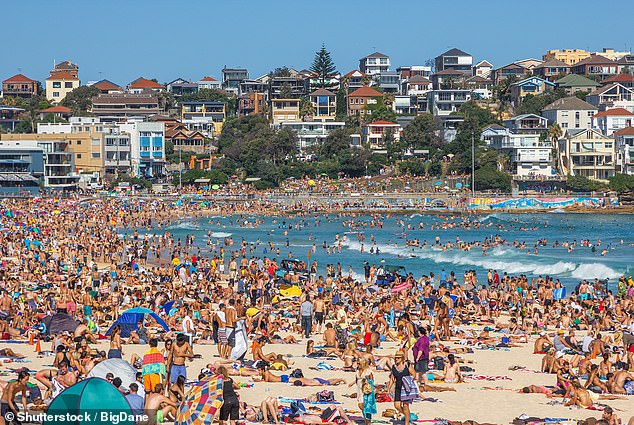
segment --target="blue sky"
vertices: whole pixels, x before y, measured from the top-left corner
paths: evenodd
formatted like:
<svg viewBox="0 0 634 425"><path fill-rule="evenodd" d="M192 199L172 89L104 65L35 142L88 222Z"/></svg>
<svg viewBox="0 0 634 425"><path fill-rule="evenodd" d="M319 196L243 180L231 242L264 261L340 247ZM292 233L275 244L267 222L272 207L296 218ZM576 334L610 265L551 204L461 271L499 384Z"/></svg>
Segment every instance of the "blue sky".
<svg viewBox="0 0 634 425"><path fill-rule="evenodd" d="M494 0L486 2L468 0L438 1L412 0L405 2L369 0L266 1L218 0L19 0L0 3L4 43L0 56L0 80L20 72L39 80L45 79L54 62L71 59L80 65L80 78L84 82L106 78L123 86L141 75L164 82L180 77L196 80L207 74L219 79L221 67L247 67L252 79L280 66L308 68L315 52L323 42L332 53L338 70L345 73L358 67L358 59L376 50L391 56L393 66L422 64L451 47L457 47L473 55L475 61L486 58L497 67L518 59L541 56L548 48L580 48L595 51L607 46L620 50L634 46L633 17L634 1L559 0L523 2Z"/></svg>

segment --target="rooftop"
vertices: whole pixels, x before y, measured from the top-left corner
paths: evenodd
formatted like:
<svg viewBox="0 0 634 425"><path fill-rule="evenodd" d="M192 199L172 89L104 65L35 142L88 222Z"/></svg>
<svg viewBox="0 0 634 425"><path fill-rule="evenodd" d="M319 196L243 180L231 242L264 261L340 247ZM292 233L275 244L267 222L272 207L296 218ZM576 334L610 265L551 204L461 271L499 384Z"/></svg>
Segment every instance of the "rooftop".
<svg viewBox="0 0 634 425"><path fill-rule="evenodd" d="M612 64L616 65L618 63L617 62L599 55L593 55L575 64L574 67L580 66L598 64Z"/></svg>
<svg viewBox="0 0 634 425"><path fill-rule="evenodd" d="M626 127L624 128L619 130L613 133L616 136L634 136L634 127Z"/></svg>
<svg viewBox="0 0 634 425"><path fill-rule="evenodd" d="M471 56L471 55L461 50L456 48L453 48L445 52L438 56Z"/></svg>
<svg viewBox="0 0 634 425"><path fill-rule="evenodd" d="M46 79L48 80L71 80L78 81L79 79L68 72L64 71L57 71L59 72L54 72L51 76Z"/></svg>
<svg viewBox="0 0 634 425"><path fill-rule="evenodd" d="M29 83L34 82L36 81L29 78L22 74L18 74L13 76L8 79L3 81L5 83L23 83L21 82Z"/></svg>
<svg viewBox="0 0 634 425"><path fill-rule="evenodd" d="M349 97L383 97L383 94L380 92L367 86L364 86L360 88L349 94Z"/></svg>
<svg viewBox="0 0 634 425"><path fill-rule="evenodd" d="M587 88L597 87L601 84L584 76L576 74L569 74L554 82L561 87L589 87Z"/></svg>
<svg viewBox="0 0 634 425"><path fill-rule="evenodd" d="M146 79L142 77L141 77L131 83L128 87L130 89L160 89L164 88L163 86L156 82L151 80Z"/></svg>
<svg viewBox="0 0 634 425"><path fill-rule="evenodd" d="M593 116L596 118L596 117L613 116L634 116L634 114L631 112L623 108L613 108L615 109L611 109L604 111L599 112Z"/></svg>
<svg viewBox="0 0 634 425"><path fill-rule="evenodd" d="M544 111L553 110L596 110L596 107L582 100L575 96L571 96L569 97L561 98L544 107L543 109Z"/></svg>
<svg viewBox="0 0 634 425"><path fill-rule="evenodd" d="M42 110L38 111L41 113L50 113L69 114L73 111L69 108L64 106L58 105L59 106L55 106Z"/></svg>

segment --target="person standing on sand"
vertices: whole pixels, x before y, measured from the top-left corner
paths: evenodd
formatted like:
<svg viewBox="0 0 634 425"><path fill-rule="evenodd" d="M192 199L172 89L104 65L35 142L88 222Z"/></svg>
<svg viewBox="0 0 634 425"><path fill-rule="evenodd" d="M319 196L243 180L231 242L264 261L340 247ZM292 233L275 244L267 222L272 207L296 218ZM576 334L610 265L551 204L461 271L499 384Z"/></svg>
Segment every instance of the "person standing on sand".
<svg viewBox="0 0 634 425"><path fill-rule="evenodd" d="M193 357L193 353L191 347L187 341L187 337L183 334L178 334L176 340L176 344L173 344L168 361L171 365L169 383L175 383L179 376L183 376L186 380L187 378L185 360Z"/></svg>
<svg viewBox="0 0 634 425"><path fill-rule="evenodd" d="M409 362L405 362L405 357L403 353L399 351L395 355L394 359L395 363L391 368L390 379L388 385L389 392L393 392L394 396L394 405L397 411L403 415L404 415L404 419L405 425L410 425L410 405L411 401L405 401L401 400L401 397L403 389L403 378L407 376L414 376L416 372Z"/></svg>
<svg viewBox="0 0 634 425"><path fill-rule="evenodd" d="M305 301L301 304L300 308L301 324L302 329L306 338L309 338L312 329L313 311L313 305L311 301L310 295L307 295Z"/></svg>
<svg viewBox="0 0 634 425"><path fill-rule="evenodd" d="M21 392L21 399L24 412L27 413L27 397L26 393L27 389L27 384L29 380L29 372L25 370L21 370L18 374L17 380L8 384L5 388L0 399L0 425L10 424L14 422L19 423L17 420L18 409L15 404L14 400L17 394ZM11 417L10 412L13 416L13 419L9 418Z"/></svg>

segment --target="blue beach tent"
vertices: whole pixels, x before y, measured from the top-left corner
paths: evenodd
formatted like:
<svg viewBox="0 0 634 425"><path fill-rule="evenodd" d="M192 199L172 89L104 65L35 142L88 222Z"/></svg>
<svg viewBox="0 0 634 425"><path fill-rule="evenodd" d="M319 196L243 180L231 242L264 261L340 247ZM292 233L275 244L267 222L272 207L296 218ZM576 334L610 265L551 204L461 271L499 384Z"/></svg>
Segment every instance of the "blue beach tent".
<svg viewBox="0 0 634 425"><path fill-rule="evenodd" d="M138 329L138 322L144 319L146 314L150 316L166 331L170 331L168 326L154 311L144 308L136 307L127 310L117 319L107 331L105 335L109 336L115 325L119 325L121 329L121 337L126 338L130 336L131 331Z"/></svg>

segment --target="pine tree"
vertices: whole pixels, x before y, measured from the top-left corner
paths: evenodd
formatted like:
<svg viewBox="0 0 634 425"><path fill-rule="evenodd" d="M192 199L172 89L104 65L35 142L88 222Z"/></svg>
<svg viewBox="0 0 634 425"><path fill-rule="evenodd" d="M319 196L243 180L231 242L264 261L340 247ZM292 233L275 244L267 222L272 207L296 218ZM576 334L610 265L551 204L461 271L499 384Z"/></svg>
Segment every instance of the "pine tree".
<svg viewBox="0 0 634 425"><path fill-rule="evenodd" d="M326 50L323 43L321 49L315 53L315 57L310 69L313 72L317 74L318 86L322 88L326 86L326 80L327 80L336 73L336 67L331 57L330 52Z"/></svg>

